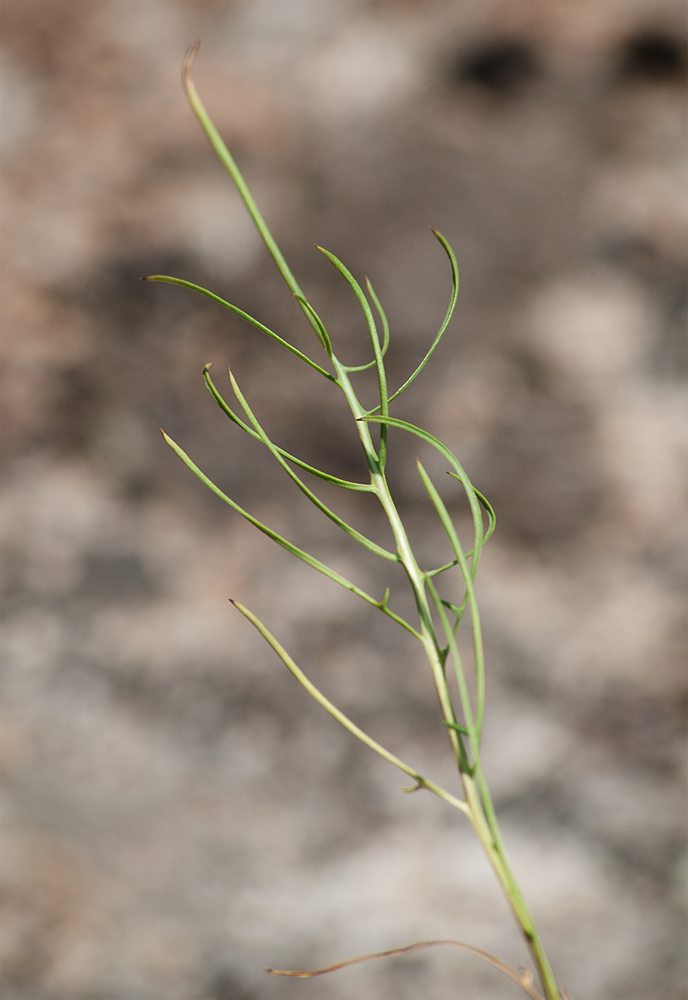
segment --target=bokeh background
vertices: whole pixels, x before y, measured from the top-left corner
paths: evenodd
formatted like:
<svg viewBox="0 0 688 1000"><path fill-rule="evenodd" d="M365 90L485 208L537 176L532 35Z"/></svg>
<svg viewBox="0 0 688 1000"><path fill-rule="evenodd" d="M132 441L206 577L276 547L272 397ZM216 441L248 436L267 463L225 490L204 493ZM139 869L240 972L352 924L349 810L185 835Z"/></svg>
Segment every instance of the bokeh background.
<svg viewBox="0 0 688 1000"><path fill-rule="evenodd" d="M382 617L278 550L200 485L159 439L161 424L222 487L259 517L376 593L401 582L321 520L261 448L228 423L202 387L201 367L212 359L220 386L228 363L266 427L283 446L339 475L364 475L356 438L328 385L236 318L188 290L139 282L146 273L171 273L209 286L310 351L314 341L182 96L178 73L186 46L200 37L196 82L289 260L347 359L367 361L365 330L350 291L312 244L321 243L374 283L391 319L390 382L400 384L424 353L444 313L450 289L447 261L427 228L440 228L455 246L461 270L459 309L436 359L394 411L445 439L498 510L499 529L485 553L480 586L490 670L485 761L511 855L562 981L578 1000L677 1000L685 997L685 791L682 782L686 693L682 522L685 497L686 7L672 0L193 0L6 0L2 3L4 375L2 538L4 561L2 996L8 1000L495 1000L518 995L514 986L472 956L448 948L359 967L308 982L270 978L262 967L310 967L424 938L461 937L518 965L527 957L467 822L429 796L400 794L400 775L357 743L311 701L226 599L236 596L260 615L322 688L373 735L435 779L455 786L430 679L419 652ZM424 559L442 561L441 540L414 468L422 444L396 432L391 437L393 491ZM376 538L388 540L377 512L361 495L345 494L336 508ZM448 482L445 493L460 526L467 513Z"/></svg>

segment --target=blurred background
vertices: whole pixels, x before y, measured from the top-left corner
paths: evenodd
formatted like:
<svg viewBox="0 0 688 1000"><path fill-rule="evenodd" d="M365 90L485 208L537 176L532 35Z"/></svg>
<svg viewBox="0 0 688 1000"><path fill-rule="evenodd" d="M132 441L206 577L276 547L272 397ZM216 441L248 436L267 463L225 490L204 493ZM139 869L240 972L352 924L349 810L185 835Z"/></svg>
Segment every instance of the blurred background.
<svg viewBox="0 0 688 1000"><path fill-rule="evenodd" d="M497 509L499 531L486 549L479 579L489 670L485 761L511 857L561 980L577 1000L676 1000L687 997L685 957L685 557L680 539L686 490L686 9L674 0L4 0L2 5L3 303L3 775L3 998L14 1000L488 1000L519 995L515 987L473 956L443 948L304 981L269 978L262 967L307 968L425 938L463 938L518 966L528 958L467 822L428 795L404 796L401 777L322 713L227 600L233 596L255 610L325 692L380 741L434 779L457 787L422 653L385 618L287 556L206 490L161 442L161 424L223 489L276 529L380 596L389 582L398 608L406 608L393 567L369 559L308 505L262 448L229 423L204 390L200 369L212 359L221 390L228 364L269 433L284 447L339 476L365 476L357 439L329 385L251 327L190 290L138 281L149 273L170 273L210 287L315 355L318 347L183 98L178 74L185 49L199 37L196 84L302 285L349 363L368 361L365 328L350 290L312 244L321 243L373 282L393 324L389 382L400 385L421 358L442 320L451 289L448 262L427 227L440 228L456 249L462 280L457 312L436 358L394 409L448 442ZM442 482L444 470L413 438L391 431L391 485L423 560L444 562L443 545L413 463L420 454ZM372 500L351 492L332 500L339 512L384 544L389 541ZM448 481L444 493L462 531L467 511Z"/></svg>

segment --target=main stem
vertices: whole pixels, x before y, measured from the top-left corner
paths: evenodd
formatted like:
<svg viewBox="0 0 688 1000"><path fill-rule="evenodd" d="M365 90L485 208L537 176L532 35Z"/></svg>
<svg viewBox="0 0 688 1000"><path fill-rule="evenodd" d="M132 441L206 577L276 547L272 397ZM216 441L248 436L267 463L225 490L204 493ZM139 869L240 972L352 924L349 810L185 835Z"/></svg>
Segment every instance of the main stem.
<svg viewBox="0 0 688 1000"><path fill-rule="evenodd" d="M561 995L537 929L508 861L492 803L479 759L473 768L467 769L460 736L452 726L447 726L448 737L460 775L471 822L508 900L511 910L538 972L547 1000L560 1000ZM417 562L379 461L367 423L356 420L371 475L371 482L387 517L396 541L398 557L406 572L415 596L421 627L421 639L432 673L444 721L450 723L457 723L446 679L445 670L436 635L425 585L425 577ZM339 383L356 418L365 414L353 390L346 368L333 358Z"/></svg>
<svg viewBox="0 0 688 1000"><path fill-rule="evenodd" d="M470 810L469 817L486 854L502 886L514 916L537 969L547 1000L560 1000L561 996L555 977L536 926L507 859L500 832L495 819L487 820L483 804L485 789L481 788L479 792L473 777L462 771L461 778L466 800Z"/></svg>

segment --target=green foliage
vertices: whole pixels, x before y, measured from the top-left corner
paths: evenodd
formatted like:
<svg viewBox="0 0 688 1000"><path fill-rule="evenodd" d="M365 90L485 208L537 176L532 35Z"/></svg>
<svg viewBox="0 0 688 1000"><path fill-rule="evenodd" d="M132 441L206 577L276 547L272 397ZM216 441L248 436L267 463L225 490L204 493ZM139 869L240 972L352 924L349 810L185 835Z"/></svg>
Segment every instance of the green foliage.
<svg viewBox="0 0 688 1000"><path fill-rule="evenodd" d="M205 111L189 74L197 45L187 55L183 76L187 96L214 150L224 164L289 289L297 301L326 356L323 367L254 318L208 290L178 278L155 274L145 279L182 285L209 297L257 328L311 367L344 394L356 426L369 471L369 482L349 482L328 474L295 457L272 441L251 409L231 371L230 384L243 418L219 394L206 365L203 374L209 393L230 420L264 446L313 505L356 542L384 560L402 564L415 599L419 622L408 622L388 606L389 590L378 600L316 558L307 553L252 516L211 482L174 440L163 437L185 464L230 507L293 555L376 608L412 635L423 647L438 694L445 728L463 791L463 799L433 783L372 739L317 689L263 623L238 601L231 602L257 629L308 693L347 730L414 780L408 791L425 789L463 813L472 824L503 887L534 962L547 1000L565 998L558 988L536 928L508 864L481 761L480 748L485 702L485 673L483 643L475 583L482 547L495 529L495 514L489 502L472 484L461 464L448 448L427 431L389 414L389 407L419 375L435 351L452 317L458 294L458 269L455 256L444 236L433 230L450 263L452 289L446 314L428 352L409 378L396 390L389 393L384 359L390 342L389 323L369 280L365 291L341 261L333 253L318 247L350 286L364 314L374 358L365 365L347 366L338 359L324 324L299 287L259 211L235 163ZM417 436L438 451L449 465L449 475L461 483L471 510L473 529L472 547L466 552L446 507L426 469L418 462L417 471L448 540L451 558L445 565L429 570L421 570L391 494L385 472L389 428ZM395 538L394 552L369 539L325 505L294 469L344 489L374 493L383 509ZM514 970L497 959L461 942L425 942L392 951L396 954L437 943L456 943L491 962L532 998L543 998L532 986L532 973ZM365 410L357 397L353 379L359 372L375 367L380 401L372 410ZM473 646L473 696L455 637L467 609L470 620ZM458 606L440 595L436 579L451 569L457 568L465 595ZM458 704L454 704L446 674L447 660L451 660L458 687ZM300 973L270 970L276 974L306 976L320 974L363 959L358 958L327 969Z"/></svg>

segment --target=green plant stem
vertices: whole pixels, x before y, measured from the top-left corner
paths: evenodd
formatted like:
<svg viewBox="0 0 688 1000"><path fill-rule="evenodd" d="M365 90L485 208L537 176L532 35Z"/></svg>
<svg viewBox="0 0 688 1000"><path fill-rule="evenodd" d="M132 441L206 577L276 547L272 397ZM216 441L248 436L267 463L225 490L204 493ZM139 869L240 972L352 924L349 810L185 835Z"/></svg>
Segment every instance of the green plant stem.
<svg viewBox="0 0 688 1000"><path fill-rule="evenodd" d="M463 772L461 778L467 805L469 806L469 818L498 879L501 884L523 937L535 964L547 1000L560 1000L561 995L538 931L509 864L496 820L488 823L483 808L484 790L478 791L474 778Z"/></svg>
<svg viewBox="0 0 688 1000"><path fill-rule="evenodd" d="M425 586L427 579L420 569L413 553L404 527L393 500L383 470L371 468L371 482L387 516L396 540L399 559L406 571L415 596L421 624L421 639L432 673L448 735L460 774L471 822L509 901L513 914L536 966L547 1000L560 1000L559 990L537 929L508 861L480 761L479 748L473 740L478 785L467 770L460 736L455 728L456 720L438 642L436 638ZM466 565L464 557L459 545L457 558L463 565L464 577L472 592L471 572ZM470 593L469 598L476 615L478 634L475 647L482 655L482 640L480 636L474 593ZM374 451L370 437L366 440L363 430L361 435L365 450ZM343 374L338 373L340 384L343 384ZM365 426L366 421L357 420L358 424ZM351 406L355 417L357 407ZM473 561L477 564L477 550Z"/></svg>
<svg viewBox="0 0 688 1000"><path fill-rule="evenodd" d="M424 583L424 575L415 558L404 526L393 499L383 470L380 466L366 421L359 419L366 414L353 390L348 373L342 365L333 357L339 383L344 392L359 430L359 434L371 473L371 484L386 515L396 541L398 558L405 570L413 591L421 624L421 641L430 665L444 721L455 724L456 719L445 677L440 649L434 634L433 623ZM458 732L450 726L446 729L453 754L458 764L461 758L461 746Z"/></svg>
<svg viewBox="0 0 688 1000"><path fill-rule="evenodd" d="M446 728L458 766L471 822L510 904L513 914L536 966L547 1000L560 1000L559 990L538 931L509 864L478 756L477 763L479 795L474 778L466 770L459 733L451 725ZM417 564L412 555L401 559L413 587L420 616L422 641L432 673L445 722L456 723L450 693L447 686L444 668L431 624L430 612L421 579L414 571ZM381 496L386 512L391 514ZM482 804L486 801L490 803L487 809Z"/></svg>
<svg viewBox="0 0 688 1000"><path fill-rule="evenodd" d="M420 622L419 631L387 607L389 592L379 601L257 520L211 482L176 443L164 435L167 442L192 471L237 512L296 557L377 608L413 635L423 646L438 697L443 721L464 793L463 801L419 774L358 727L312 684L266 627L244 605L232 602L263 636L311 696L358 739L413 778L416 786L408 791L424 788L467 815L502 887L536 967L547 1000L558 1000L562 997L536 927L509 864L481 761L480 744L485 690L482 635L474 582L483 545L494 529L495 517L489 502L476 490L452 451L425 430L389 415L389 406L420 373L435 350L451 318L458 294L458 270L455 255L442 234L432 230L451 262L452 292L449 307L429 351L408 380L396 392L388 393L384 357L389 341L389 326L381 306L367 278L367 289L384 327L381 345L373 313L361 286L334 254L320 248L353 289L364 314L375 358L368 365L346 366L336 356L323 322L303 294L261 214L235 162L205 110L191 78L191 66L199 44L191 47L184 62L183 83L190 103L218 157L225 166L265 244L333 366L334 376L264 325L210 291L182 280L158 275L147 279L184 285L211 298L260 329L343 391L356 425L370 475L370 485L339 480L293 457L270 440L231 376L234 393L249 422L245 423L224 402L204 370L207 386L228 417L249 434L261 441L288 473L305 496L346 533L378 556L402 564L413 593ZM385 476L388 427L409 431L439 451L452 467L449 474L462 483L473 517L473 548L465 554L444 502L420 463L417 469L453 550L454 560L435 570L421 571ZM368 539L325 506L286 463L293 462L313 475L343 488L374 493L386 516L395 540L395 553ZM474 710L455 635L466 607L471 613L476 690ZM370 410L364 410L351 383L351 375L374 365L378 372L379 405ZM440 596L432 577L458 565L465 589L463 601L458 607ZM459 689L461 719L457 718L446 674L447 658L451 653ZM371 435L370 423L381 424L377 450ZM532 997L527 976L513 979ZM457 616L453 626L446 615L447 607ZM488 515L488 529L484 530L483 511ZM439 641L443 631L447 645Z"/></svg>

